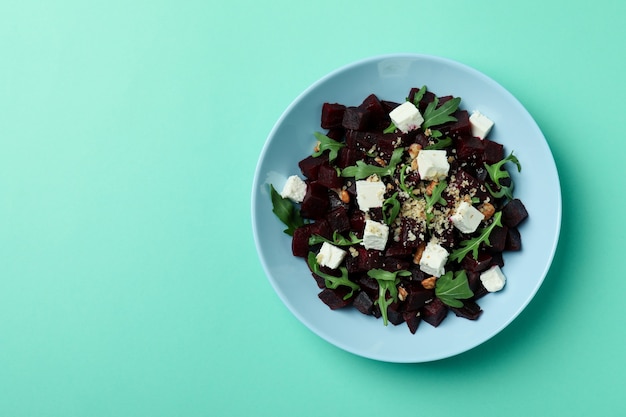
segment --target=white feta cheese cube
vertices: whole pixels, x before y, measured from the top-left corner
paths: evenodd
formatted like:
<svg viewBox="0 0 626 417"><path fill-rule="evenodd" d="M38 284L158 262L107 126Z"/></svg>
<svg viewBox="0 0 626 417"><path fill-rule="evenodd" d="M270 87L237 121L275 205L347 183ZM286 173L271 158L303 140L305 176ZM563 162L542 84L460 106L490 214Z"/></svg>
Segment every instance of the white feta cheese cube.
<svg viewBox="0 0 626 417"><path fill-rule="evenodd" d="M384 199L384 194L386 190L386 185L381 181L376 181L360 180L356 182L357 203L360 210L366 212L371 208L382 207Z"/></svg>
<svg viewBox="0 0 626 417"><path fill-rule="evenodd" d="M365 249L384 250L386 246L389 234L389 228L386 224L378 222L371 220L366 220L363 237L363 245Z"/></svg>
<svg viewBox="0 0 626 417"><path fill-rule="evenodd" d="M455 227L463 233L472 233L476 231L481 222L484 218L484 215L470 203L462 201L450 218Z"/></svg>
<svg viewBox="0 0 626 417"><path fill-rule="evenodd" d="M494 125L494 122L478 111L474 111L470 116L469 119L471 127L472 135L482 139L486 138L489 133Z"/></svg>
<svg viewBox="0 0 626 417"><path fill-rule="evenodd" d="M480 274L480 279L483 285L487 291L492 292L496 292L502 290L506 282L506 278L498 265L495 265Z"/></svg>
<svg viewBox="0 0 626 417"><path fill-rule="evenodd" d="M417 161L419 176L424 180L440 180L447 177L450 167L445 150L420 150L417 156Z"/></svg>
<svg viewBox="0 0 626 417"><path fill-rule="evenodd" d="M336 269L341 263L346 256L347 252L327 242L324 242L321 247L320 250L316 256L317 263L321 266L324 266L332 269Z"/></svg>
<svg viewBox="0 0 626 417"><path fill-rule="evenodd" d="M420 127L424 121L423 117L416 106L412 102L406 101L390 111L389 115L392 121L397 128L404 133L414 130Z"/></svg>
<svg viewBox="0 0 626 417"><path fill-rule="evenodd" d="M296 203L301 203L303 200L306 193L307 187L306 183L297 175L293 175L288 177L286 182L281 192L281 196L284 198L288 198Z"/></svg>
<svg viewBox="0 0 626 417"><path fill-rule="evenodd" d="M420 260L420 269L427 274L438 277L445 273L445 269L444 267L447 261L449 254L441 245L433 242L429 242L424 251Z"/></svg>

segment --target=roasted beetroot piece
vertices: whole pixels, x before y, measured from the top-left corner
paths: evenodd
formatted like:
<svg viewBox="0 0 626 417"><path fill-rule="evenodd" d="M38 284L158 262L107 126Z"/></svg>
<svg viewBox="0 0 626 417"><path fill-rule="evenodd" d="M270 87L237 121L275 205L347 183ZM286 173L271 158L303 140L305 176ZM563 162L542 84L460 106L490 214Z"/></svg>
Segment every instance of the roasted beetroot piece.
<svg viewBox="0 0 626 417"><path fill-rule="evenodd" d="M353 148L344 147L339 150L337 161L335 161L337 166L342 169L351 166L355 165L357 160L361 159L364 155L363 152L357 150Z"/></svg>
<svg viewBox="0 0 626 417"><path fill-rule="evenodd" d="M378 130L382 130L386 128L390 123L390 119L381 102L375 94L370 94L361 104L359 107L366 111L367 117L368 128Z"/></svg>
<svg viewBox="0 0 626 417"><path fill-rule="evenodd" d="M326 288L319 293L318 296L331 310L335 310L343 308L352 304L354 296L344 300L344 297L349 293L350 289L344 286L340 286L336 289L332 289Z"/></svg>
<svg viewBox="0 0 626 417"><path fill-rule="evenodd" d="M500 267L500 268L504 267L505 262L504 261L503 253L501 252L495 252L493 253L492 254L492 259L491 266L495 266L496 265Z"/></svg>
<svg viewBox="0 0 626 417"><path fill-rule="evenodd" d="M400 311L400 306L398 302L392 302L387 308L387 317L388 321L394 325L398 325L404 322L403 314L401 310Z"/></svg>
<svg viewBox="0 0 626 417"><path fill-rule="evenodd" d="M323 155L318 157L309 156L300 161L298 165L303 175L308 179L312 181L318 180L317 179L320 166L328 162L328 156Z"/></svg>
<svg viewBox="0 0 626 417"><path fill-rule="evenodd" d="M373 301L378 297L379 293L379 286L378 281L372 278L365 274L364 274L359 277L356 281L360 286L362 291L366 292Z"/></svg>
<svg viewBox="0 0 626 417"><path fill-rule="evenodd" d="M507 203L504 207L502 211L502 223L507 226L511 228L517 227L520 223L528 217L528 213L526 209L521 200L517 199L513 199Z"/></svg>
<svg viewBox="0 0 626 417"><path fill-rule="evenodd" d="M436 298L433 301L425 305L421 310L422 314L422 320L428 323L434 327L438 327L441 323L446 317L448 312L448 308L440 299Z"/></svg>
<svg viewBox="0 0 626 417"><path fill-rule="evenodd" d="M421 313L417 311L406 311L401 314L403 314L403 318L409 329L412 334L415 334L418 328L421 321Z"/></svg>
<svg viewBox="0 0 626 417"><path fill-rule="evenodd" d="M339 206L328 213L326 219L331 229L332 230L341 233L345 232L350 230L350 220L348 216L347 211L343 206Z"/></svg>
<svg viewBox="0 0 626 417"><path fill-rule="evenodd" d="M301 205L301 213L304 218L313 219L315 220L325 218L329 204L328 188L316 182L308 183L306 194Z"/></svg>
<svg viewBox="0 0 626 417"><path fill-rule="evenodd" d="M368 152L373 149L374 149L378 142L383 136L383 133L378 133L362 131L352 130L348 130L346 133L346 146L350 148L358 150L364 152Z"/></svg>
<svg viewBox="0 0 626 417"><path fill-rule="evenodd" d="M353 305L357 310L363 314L368 315L372 314L373 305L374 305L373 301L367 293L361 290L355 298L354 297Z"/></svg>
<svg viewBox="0 0 626 417"><path fill-rule="evenodd" d="M382 259L381 269L384 269L391 272L402 270L406 270L410 267L411 263L409 260L386 256L385 255Z"/></svg>
<svg viewBox="0 0 626 417"><path fill-rule="evenodd" d="M426 91L421 100L417 106L421 113L423 113L430 102L434 101L436 95L430 91ZM415 87L410 89L408 96L408 100L414 104L415 99L415 95L417 94L420 89Z"/></svg>
<svg viewBox="0 0 626 417"><path fill-rule="evenodd" d="M489 268L492 264L492 255L487 252L483 251L478 253L478 259L474 259L473 255L471 252L464 257L461 263L461 267L465 270L469 272L481 272Z"/></svg>
<svg viewBox="0 0 626 417"><path fill-rule="evenodd" d="M317 286L321 289L325 289L326 288L325 283L325 279L314 273L311 273L312 276L316 282Z"/></svg>
<svg viewBox="0 0 626 417"><path fill-rule="evenodd" d="M521 234L517 228L509 228L505 248L506 251L517 251L521 250L522 246Z"/></svg>
<svg viewBox="0 0 626 417"><path fill-rule="evenodd" d="M495 226L492 230L489 236L489 240L491 245L487 248L491 252L500 252L504 251L506 244L506 239L508 232L508 227L504 226L500 227L501 226Z"/></svg>
<svg viewBox="0 0 626 417"><path fill-rule="evenodd" d="M401 104L393 101L381 100L381 103L386 114L388 114L394 109Z"/></svg>
<svg viewBox="0 0 626 417"><path fill-rule="evenodd" d="M341 127L346 107L346 106L341 104L335 103L325 103L322 105L321 122L321 127L325 129L331 129Z"/></svg>
<svg viewBox="0 0 626 417"><path fill-rule="evenodd" d="M350 106L345 109L344 115L342 121L342 127L348 130L364 131L369 127L368 112L364 109L360 107Z"/></svg>
<svg viewBox="0 0 626 417"><path fill-rule="evenodd" d="M317 183L326 187L336 189L341 188L343 184L343 178L339 177L336 169L328 164L322 164L319 168Z"/></svg>
<svg viewBox="0 0 626 417"><path fill-rule="evenodd" d="M390 257L403 259L404 258L412 258L414 250L412 248L408 248L399 242L393 242L388 247L385 252L385 257Z"/></svg>
<svg viewBox="0 0 626 417"><path fill-rule="evenodd" d="M329 138L342 143L345 137L345 131L346 130L341 127L330 129L329 129L325 136L329 137Z"/></svg>
<svg viewBox="0 0 626 417"><path fill-rule="evenodd" d="M458 190L460 195L468 195L466 194L474 195L482 201L483 201L490 196L484 185L479 182L476 178L463 169L459 169L454 179L451 183L449 188ZM449 204L453 203L457 197L445 191L443 196Z"/></svg>
<svg viewBox="0 0 626 417"><path fill-rule="evenodd" d="M483 139L484 147L484 155L483 159L485 163L490 164L494 164L504 159L504 147L502 144L492 141L488 139Z"/></svg>
<svg viewBox="0 0 626 417"><path fill-rule="evenodd" d="M400 228L400 241L408 248L417 248L418 245L424 241L426 234L426 224L423 222L419 222L414 219L405 217L401 219Z"/></svg>
<svg viewBox="0 0 626 417"><path fill-rule="evenodd" d="M391 133L389 134L384 134L380 136L377 142L377 148L379 152L379 156L386 162L388 163L394 151L398 146L402 144L402 139L398 140L398 135Z"/></svg>
<svg viewBox="0 0 626 417"><path fill-rule="evenodd" d="M471 125L469 119L469 113L464 110L457 110L453 115L458 121L447 123L438 129L442 131L453 138L466 137L471 136Z"/></svg>
<svg viewBox="0 0 626 417"><path fill-rule="evenodd" d="M465 136L456 141L457 157L463 161L482 161L484 152L484 145L483 141L479 138L472 136Z"/></svg>
<svg viewBox="0 0 626 417"><path fill-rule="evenodd" d="M408 282L403 284L404 289L406 290L407 294L404 301L402 306L403 310L408 311L415 311L419 310L434 299L434 290L430 289L426 289L422 286L420 282Z"/></svg>
<svg viewBox="0 0 626 417"><path fill-rule="evenodd" d="M366 220L366 216L364 212L359 210L354 210L350 217L350 228L355 234L358 238L362 238Z"/></svg>
<svg viewBox="0 0 626 417"><path fill-rule="evenodd" d="M292 239L292 252L294 256L306 258L310 250L309 242L309 238L314 234L322 236L328 239L332 238L332 232L326 220L321 220L314 223L306 224L294 230L294 233Z"/></svg>
<svg viewBox="0 0 626 417"><path fill-rule="evenodd" d="M449 307L454 312L456 316L465 318L471 320L477 320L482 313L482 310L479 305L475 302L471 300L465 300L463 303L463 307Z"/></svg>

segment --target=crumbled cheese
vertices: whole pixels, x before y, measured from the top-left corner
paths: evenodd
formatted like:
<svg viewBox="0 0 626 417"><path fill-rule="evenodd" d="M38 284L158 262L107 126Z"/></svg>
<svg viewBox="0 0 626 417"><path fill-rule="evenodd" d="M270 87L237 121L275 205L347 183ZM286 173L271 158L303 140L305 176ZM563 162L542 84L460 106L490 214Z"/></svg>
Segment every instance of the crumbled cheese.
<svg viewBox="0 0 626 417"><path fill-rule="evenodd" d="M424 180L440 180L447 177L450 167L445 150L421 150L417 156L418 171L421 179Z"/></svg>
<svg viewBox="0 0 626 417"><path fill-rule="evenodd" d="M506 278L498 265L495 265L480 274L480 279L483 285L487 291L492 292L496 292L502 290L506 282Z"/></svg>
<svg viewBox="0 0 626 417"><path fill-rule="evenodd" d="M449 255L445 248L438 244L433 242L429 242L426 247L423 253L419 264L422 271L428 274L438 277L445 273L444 267Z"/></svg>
<svg viewBox="0 0 626 417"><path fill-rule="evenodd" d="M317 263L321 266L325 266L332 269L336 269L341 263L346 256L347 252L327 242L324 242L321 247L319 252L316 257Z"/></svg>
<svg viewBox="0 0 626 417"><path fill-rule="evenodd" d="M450 218L455 227L463 233L472 233L476 231L481 222L484 218L483 214L471 204L465 201L462 201Z"/></svg>
<svg viewBox="0 0 626 417"><path fill-rule="evenodd" d="M301 203L305 196L307 188L306 184L300 177L296 175L291 175L287 180L282 190L281 195L283 198L287 198L297 203Z"/></svg>
<svg viewBox="0 0 626 417"><path fill-rule="evenodd" d="M382 207L384 199L384 194L386 190L385 184L381 181L358 180L360 181L356 181L357 203L360 210L366 212L371 208Z"/></svg>
<svg viewBox="0 0 626 417"><path fill-rule="evenodd" d="M469 119L471 127L472 135L481 139L485 139L494 125L494 122L478 111L474 111Z"/></svg>
<svg viewBox="0 0 626 417"><path fill-rule="evenodd" d="M365 249L384 250L387 243L389 232L389 228L386 224L377 222L372 220L366 220L363 237L363 245Z"/></svg>
<svg viewBox="0 0 626 417"><path fill-rule="evenodd" d="M407 133L420 127L424 120L421 114L415 105L408 101L406 101L390 111L389 115L392 121L397 128L404 133Z"/></svg>

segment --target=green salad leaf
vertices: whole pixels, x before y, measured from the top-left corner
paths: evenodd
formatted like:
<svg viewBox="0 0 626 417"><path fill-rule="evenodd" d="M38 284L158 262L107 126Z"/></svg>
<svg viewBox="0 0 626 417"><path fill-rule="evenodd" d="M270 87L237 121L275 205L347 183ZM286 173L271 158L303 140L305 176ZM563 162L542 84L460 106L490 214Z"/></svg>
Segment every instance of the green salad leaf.
<svg viewBox="0 0 626 417"><path fill-rule="evenodd" d="M480 245L483 241L486 245L490 246L489 236L492 230L497 226L502 226L501 220L502 212L500 210L494 214L492 223L488 226L482 229L479 236L468 240L464 240L460 242L460 247L455 250L450 254L449 259L459 262L469 253L471 252L474 259L478 259L478 253Z"/></svg>
<svg viewBox="0 0 626 417"><path fill-rule="evenodd" d="M325 280L325 286L330 289L335 289L342 285L348 287L352 290L342 298L345 300L351 297L355 291L360 289L359 285L349 280L347 268L345 266L339 267L342 276L338 277L322 272L316 258L316 254L313 252L309 252L307 262L312 272L319 276Z"/></svg>
<svg viewBox="0 0 626 417"><path fill-rule="evenodd" d="M395 173L396 166L401 161L404 150L401 146L394 150L390 159L390 163L385 167L366 164L362 160L357 161L356 165L347 167L342 170L341 176L346 177L353 177L357 180L365 179L372 175L376 174L380 177L391 176Z"/></svg>
<svg viewBox="0 0 626 417"><path fill-rule="evenodd" d="M336 231L334 231L332 240L328 239L316 234L311 235L309 239L309 245L313 245L325 242L338 246L351 246L362 242L362 239L359 239L353 231L349 232L348 237L343 236L343 235Z"/></svg>
<svg viewBox="0 0 626 417"><path fill-rule="evenodd" d="M465 270L460 270L455 273L449 271L437 279L435 289L435 295L445 304L451 307L462 307L464 303L459 300L471 298L474 295L470 288Z"/></svg>
<svg viewBox="0 0 626 417"><path fill-rule="evenodd" d="M334 140L323 134L319 132L314 132L314 134L319 143L319 150L313 153L313 157L318 157L322 155L325 151L329 151L329 161L331 162L335 160L338 155L338 151L345 146L345 144Z"/></svg>
<svg viewBox="0 0 626 417"><path fill-rule="evenodd" d="M485 184L489 192L496 198L500 198L504 196L509 200L513 199L513 191L514 185L512 181L509 186L502 185L500 181L507 178L510 178L510 174L506 169L502 169L505 164L509 162L515 164L519 172L521 172L521 164L516 156L515 157L512 151L509 156L496 163L491 165L484 163L485 168L490 178L496 185L498 189L494 190L487 184Z"/></svg>
<svg viewBox="0 0 626 417"><path fill-rule="evenodd" d="M438 150L443 149L452 145L452 139L449 137L445 137L447 138L437 140L436 142L432 144L425 147L424 149L427 150Z"/></svg>
<svg viewBox="0 0 626 417"><path fill-rule="evenodd" d="M385 224L390 225L395 220L399 213L401 208L401 204L397 198L398 196L398 192L395 192L392 196L384 200L382 207L383 217Z"/></svg>
<svg viewBox="0 0 626 417"><path fill-rule="evenodd" d="M427 88L425 85L421 87L415 95L412 102L417 108L419 104L427 90Z"/></svg>
<svg viewBox="0 0 626 417"><path fill-rule="evenodd" d="M293 236L295 229L305 224L301 216L300 212L291 200L284 198L276 191L274 187L270 183L270 194L273 207L272 212L288 227L283 231L290 236Z"/></svg>
<svg viewBox="0 0 626 417"><path fill-rule="evenodd" d="M370 269L367 274L378 282L379 288L379 295L377 299L374 303L379 306L383 320L384 325L388 326L388 306L397 301L398 293L397 285L399 284L399 280L398 276L410 276L412 272L405 270L401 270L393 272L381 269ZM390 298L386 298L388 293Z"/></svg>
<svg viewBox="0 0 626 417"><path fill-rule="evenodd" d="M431 195L425 194L426 206L426 213L427 221L431 221L435 215L432 212L435 204L438 203L445 206L447 203L445 199L442 196L443 191L447 188L447 183L444 179L436 184L432 191Z"/></svg>
<svg viewBox="0 0 626 417"><path fill-rule="evenodd" d="M433 126L441 125L442 124L453 121L458 121L452 115L458 108L461 101L461 97L456 97L447 101L439 107L437 107L439 103L439 99L435 97L434 101L430 102L425 110L423 115L424 121L422 125L422 129L425 130Z"/></svg>

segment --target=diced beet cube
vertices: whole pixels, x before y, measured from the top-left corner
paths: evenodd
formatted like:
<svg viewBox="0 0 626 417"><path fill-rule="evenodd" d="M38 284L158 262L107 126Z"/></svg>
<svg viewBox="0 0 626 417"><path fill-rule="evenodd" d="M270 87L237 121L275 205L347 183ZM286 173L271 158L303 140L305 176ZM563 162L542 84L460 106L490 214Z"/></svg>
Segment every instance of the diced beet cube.
<svg viewBox="0 0 626 417"><path fill-rule="evenodd" d="M343 183L343 179L338 174L336 169L328 164L324 164L319 167L318 177L317 182L322 185L328 188L333 188L337 189L342 187Z"/></svg>
<svg viewBox="0 0 626 417"><path fill-rule="evenodd" d="M329 226L326 220L321 220L314 223L309 223L295 229L292 239L292 252L294 256L306 258L310 250L309 242L309 238L314 234L330 239L332 234Z"/></svg>
<svg viewBox="0 0 626 417"><path fill-rule="evenodd" d="M329 203L328 188L325 187L316 182L309 182L303 201L301 204L301 214L304 218L315 219L321 219L325 217Z"/></svg>
<svg viewBox="0 0 626 417"><path fill-rule="evenodd" d="M393 101L381 100L381 103L386 114L388 114L394 109L401 104Z"/></svg>
<svg viewBox="0 0 626 417"><path fill-rule="evenodd" d="M429 91L426 91L421 100L418 104L418 108L422 114L430 102L434 101L435 97L435 94ZM408 96L408 101L414 103L415 99L415 96L420 89L415 87L410 89Z"/></svg>
<svg viewBox="0 0 626 417"><path fill-rule="evenodd" d="M504 159L504 146L497 142L492 141L488 139L483 139L484 147L484 159L483 157L484 162L491 165L496 163Z"/></svg>
<svg viewBox="0 0 626 417"><path fill-rule="evenodd" d="M383 223L383 214L382 207L373 207L368 210L368 211L370 219L379 222Z"/></svg>
<svg viewBox="0 0 626 417"><path fill-rule="evenodd" d="M478 259L474 259L473 255L470 251L463 259L461 263L462 268L469 272L481 272L487 269L491 266L492 258L491 254L487 252L478 252Z"/></svg>
<svg viewBox="0 0 626 417"><path fill-rule="evenodd" d="M480 273L476 272L467 272L468 283L470 288L474 295L471 299L476 300L482 297L488 293L488 292L483 285L480 279Z"/></svg>
<svg viewBox="0 0 626 417"><path fill-rule="evenodd" d="M464 136L457 141L456 150L457 148L457 157L463 161L476 160L483 161L484 145L481 139L473 136Z"/></svg>
<svg viewBox="0 0 626 417"><path fill-rule="evenodd" d="M382 265L382 252L377 250L369 249L362 253L360 250L358 258L360 269L364 271L368 271L375 268L380 268Z"/></svg>
<svg viewBox="0 0 626 417"><path fill-rule="evenodd" d="M338 156L336 160L336 165L340 168L345 168L349 166L355 165L357 160L362 159L363 153L359 151L354 148L342 147L339 151Z"/></svg>
<svg viewBox="0 0 626 417"><path fill-rule="evenodd" d="M363 131L351 130L346 131L346 146L350 148L359 150L363 152L368 152L375 146L376 146L379 140L384 135L381 133L376 133Z"/></svg>
<svg viewBox="0 0 626 417"><path fill-rule="evenodd" d="M367 293L372 300L374 300L378 297L379 291L379 285L377 280L368 276L368 275L364 274L358 278L357 282L363 291Z"/></svg>
<svg viewBox="0 0 626 417"><path fill-rule="evenodd" d="M521 200L517 199L513 199L507 203L504 207L502 211L502 223L507 226L512 228L517 226L524 220L528 217L528 213L526 209Z"/></svg>
<svg viewBox="0 0 626 417"><path fill-rule="evenodd" d="M448 123L440 129L445 132L449 135L454 138L465 136L471 136L471 125L469 119L469 113L464 110L457 110L453 115L458 121Z"/></svg>
<svg viewBox="0 0 626 417"><path fill-rule="evenodd" d="M445 227L440 230L435 230L433 234L438 240L440 245L446 249L446 250L450 251L456 246L457 238L457 234L456 229L453 225L449 225L446 229Z"/></svg>
<svg viewBox="0 0 626 417"><path fill-rule="evenodd" d="M328 213L326 218L331 229L340 233L345 232L350 230L350 220L348 216L347 211L343 206L339 206Z"/></svg>
<svg viewBox="0 0 626 417"><path fill-rule="evenodd" d="M341 104L335 103L324 103L322 106L321 123L321 127L325 129L330 129L340 127L342 126L342 123L346 106Z"/></svg>
<svg viewBox="0 0 626 417"><path fill-rule="evenodd" d="M416 311L422 308L429 302L433 300L435 295L434 290L430 289L426 289L418 282L413 281L404 283L403 285L407 293L406 297L403 303L403 309L406 311Z"/></svg>
<svg viewBox="0 0 626 417"><path fill-rule="evenodd" d="M354 296L344 300L344 298L350 291L349 287L342 286L337 287L339 288L333 289L326 288L319 293L318 296L331 310L335 310L343 308L351 304L353 300Z"/></svg>
<svg viewBox="0 0 626 417"><path fill-rule="evenodd" d="M382 262L381 268L391 272L402 270L406 270L410 267L411 263L409 260L386 256L384 256Z"/></svg>
<svg viewBox="0 0 626 417"><path fill-rule="evenodd" d="M475 302L471 300L463 300L463 307L449 307L454 312L456 316L465 318L471 320L477 320L482 313L482 310L479 305Z"/></svg>
<svg viewBox="0 0 626 417"><path fill-rule="evenodd" d="M367 115L367 119L368 127L379 130L386 128L390 124L390 119L381 102L375 94L370 94L362 103L359 107L365 110Z"/></svg>
<svg viewBox="0 0 626 417"><path fill-rule="evenodd" d="M416 248L420 243L424 241L426 234L426 226L424 222L419 222L414 219L405 217L401 219L400 226L400 241L408 248Z"/></svg>
<svg viewBox="0 0 626 417"><path fill-rule="evenodd" d="M492 230L489 236L489 239L491 246L488 247L491 252L500 252L504 251L506 243L506 239L508 232L508 226L495 226Z"/></svg>
<svg viewBox="0 0 626 417"><path fill-rule="evenodd" d="M387 308L387 317L388 321L394 325L398 325L404 322L403 314L400 310L400 308L399 303L395 302L392 302Z"/></svg>
<svg viewBox="0 0 626 417"><path fill-rule="evenodd" d="M388 247L385 252L385 256L390 257L400 258L411 257L412 259L413 253L413 249L405 246L401 243L397 242L392 242Z"/></svg>
<svg viewBox="0 0 626 417"><path fill-rule="evenodd" d="M350 217L350 227L352 231L354 231L355 235L359 238L363 238L363 232L365 227L366 219L366 215L363 211L355 210Z"/></svg>
<svg viewBox="0 0 626 417"><path fill-rule="evenodd" d="M368 113L364 108L351 106L346 108L344 114L342 121L342 126L346 129L360 131L366 130L369 125Z"/></svg>
<svg viewBox="0 0 626 417"><path fill-rule="evenodd" d="M468 194L476 196L479 200L484 201L489 195L485 187L474 177L465 170L463 169L459 169L454 180L454 188L458 189L461 195L464 195ZM449 204L454 202L456 197L445 192L444 198Z"/></svg>
<svg viewBox="0 0 626 417"><path fill-rule="evenodd" d="M433 301L425 305L421 310L422 314L421 316L424 321L428 323L434 327L438 327L441 323L446 317L448 312L448 308L440 299L436 298Z"/></svg>
<svg viewBox="0 0 626 417"><path fill-rule="evenodd" d="M337 127L339 128L333 128L328 130L326 134L326 136L338 142L343 142L345 135L345 131L346 130L341 127Z"/></svg>
<svg viewBox="0 0 626 417"><path fill-rule="evenodd" d="M409 329L412 334L415 334L418 328L421 321L421 313L420 313L416 311L406 311L404 312L403 313L403 318Z"/></svg>
<svg viewBox="0 0 626 417"><path fill-rule="evenodd" d="M439 100L438 103L437 108L441 107L443 104L450 100L454 98L452 95L445 95L447 96L442 96L437 99Z"/></svg>
<svg viewBox="0 0 626 417"><path fill-rule="evenodd" d="M372 314L373 305L374 305L373 301L368 294L364 291L360 291L353 301L353 306L359 311L363 314L368 315Z"/></svg>
<svg viewBox="0 0 626 417"><path fill-rule="evenodd" d="M509 228L505 249L505 250L510 251L519 251L522 247L521 234L517 228Z"/></svg>
<svg viewBox="0 0 626 417"><path fill-rule="evenodd" d="M309 156L300 161L298 165L303 175L310 180L314 181L317 179L320 166L328 162L327 156L323 156L317 157Z"/></svg>
<svg viewBox="0 0 626 417"><path fill-rule="evenodd" d="M500 268L504 267L504 260L503 253L501 252L496 252L492 253L492 259L491 266L495 266L496 265L500 267Z"/></svg>

